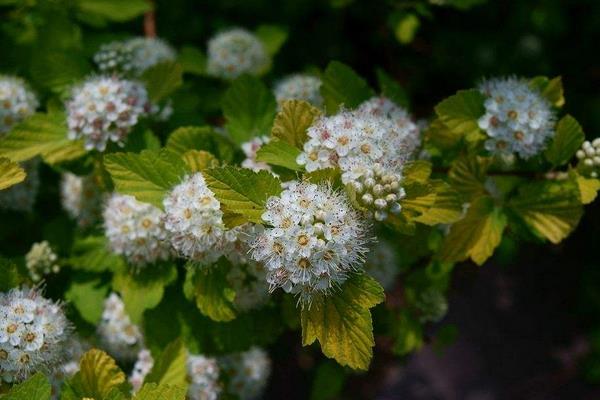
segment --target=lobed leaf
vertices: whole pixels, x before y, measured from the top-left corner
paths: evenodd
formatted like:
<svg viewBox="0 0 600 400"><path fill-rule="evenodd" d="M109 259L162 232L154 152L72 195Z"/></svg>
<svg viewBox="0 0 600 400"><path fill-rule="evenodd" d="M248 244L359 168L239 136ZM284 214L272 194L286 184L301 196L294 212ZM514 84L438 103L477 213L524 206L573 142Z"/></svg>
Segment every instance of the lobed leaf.
<svg viewBox="0 0 600 400"><path fill-rule="evenodd" d="M183 68L179 63L171 61L166 61L157 64L147 69L143 74L141 79L145 84L148 94L150 100L154 102L158 102L168 97L183 84Z"/></svg>
<svg viewBox="0 0 600 400"><path fill-rule="evenodd" d="M52 388L49 381L41 372L38 372L26 380L12 387L8 393L0 397L4 400L51 400Z"/></svg>
<svg viewBox="0 0 600 400"><path fill-rule="evenodd" d="M365 274L356 274L347 280L342 286L340 291L319 299L315 299L311 305L302 309L301 318L303 345L308 346L317 340L320 342L323 354L330 358L334 358L341 365L361 370L367 370L373 355L374 342L372 320L369 309L380 303L384 300L384 292L380 285L372 278Z"/></svg>
<svg viewBox="0 0 600 400"><path fill-rule="evenodd" d="M485 97L476 89L470 90L462 90L439 103L435 108L436 114L440 122L444 124L448 130L467 139L469 141L476 141L482 136L478 123L479 118L485 114L484 104Z"/></svg>
<svg viewBox="0 0 600 400"><path fill-rule="evenodd" d="M307 140L307 130L320 115L322 113L316 108L307 102L302 100L285 100L281 106L281 110L276 116L271 133L273 137L277 138L286 143L299 149L302 149L304 144Z"/></svg>
<svg viewBox="0 0 600 400"><path fill-rule="evenodd" d="M113 390L122 391L127 385L126 375L117 365L115 361L106 353L98 349L92 349L85 353L80 360L80 369L68 382L69 386L75 394L81 398L93 398L99 400L108 399Z"/></svg>
<svg viewBox="0 0 600 400"><path fill-rule="evenodd" d="M303 167L296 163L296 159L301 152L298 148L292 146L284 141L276 139L272 139L269 143L263 145L258 151L256 155L256 160L258 161L265 162L271 165L279 166L296 171L303 171Z"/></svg>
<svg viewBox="0 0 600 400"><path fill-rule="evenodd" d="M144 384L153 383L161 387L165 385L176 386L186 389L187 385L187 350L183 344L182 340L178 339L168 345L156 360L153 367L144 380Z"/></svg>
<svg viewBox="0 0 600 400"><path fill-rule="evenodd" d="M221 259L217 264L209 267L201 268L191 264L188 268L188 274L193 286L193 293L196 304L201 313L215 321L222 322L230 321L236 318L236 311L234 301L236 294L226 279L227 273L229 269L229 265L226 260Z"/></svg>
<svg viewBox="0 0 600 400"><path fill-rule="evenodd" d="M144 384L140 390L133 398L133 400L185 400L186 398L187 390L184 386L174 385L157 385L153 383L148 384Z"/></svg>
<svg viewBox="0 0 600 400"><path fill-rule="evenodd" d="M585 136L582 128L575 118L569 115L566 115L557 123L555 136L552 141L544 153L546 159L556 167L567 163L575 154L582 144L585 139Z"/></svg>
<svg viewBox="0 0 600 400"><path fill-rule="evenodd" d="M24 181L27 175L24 169L18 164L5 157L0 157L0 190L2 190Z"/></svg>
<svg viewBox="0 0 600 400"><path fill-rule="evenodd" d="M374 96L374 92L368 85L366 81L362 78L352 69L346 65L337 61L332 61L328 65L322 78L322 85L320 90L324 100L325 108L328 114L336 114L342 106L351 109L355 108L365 101Z"/></svg>
<svg viewBox="0 0 600 400"><path fill-rule="evenodd" d="M187 127L181 127L177 129L170 134L165 147L175 153L182 155L191 150L203 150L210 153L219 159L228 162L233 161L234 155L234 150L230 142L222 135L216 132L212 127L207 126L197 127L192 125Z"/></svg>

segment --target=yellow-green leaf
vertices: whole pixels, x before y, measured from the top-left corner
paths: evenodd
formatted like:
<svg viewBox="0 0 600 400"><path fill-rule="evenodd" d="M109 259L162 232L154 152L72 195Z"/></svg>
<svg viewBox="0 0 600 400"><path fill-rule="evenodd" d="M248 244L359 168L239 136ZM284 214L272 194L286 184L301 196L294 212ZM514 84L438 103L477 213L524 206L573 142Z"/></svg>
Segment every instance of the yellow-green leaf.
<svg viewBox="0 0 600 400"><path fill-rule="evenodd" d="M168 345L156 360L152 369L146 377L143 383L153 383L160 386L167 385L176 385L180 387L186 388L187 384L187 350L180 339L178 339Z"/></svg>
<svg viewBox="0 0 600 400"><path fill-rule="evenodd" d="M181 127L175 130L170 134L165 147L175 153L182 155L191 150L203 150L209 152L220 160L225 161L232 161L234 157L234 151L231 143L221 134L215 131L212 127L206 126L189 126L185 127Z"/></svg>
<svg viewBox="0 0 600 400"><path fill-rule="evenodd" d="M302 152L298 148L293 146L282 140L273 139L268 143L263 145L258 151L256 155L256 160L268 163L268 164L287 168L296 171L302 171L303 169L296 161L297 156Z"/></svg>
<svg viewBox="0 0 600 400"><path fill-rule="evenodd" d="M52 388L47 378L41 372L37 372L27 380L12 387L8 393L0 397L4 400L50 400L51 396Z"/></svg>
<svg viewBox="0 0 600 400"><path fill-rule="evenodd" d="M583 213L578 186L572 179L557 181L549 181L529 182L520 187L519 194L511 200L509 205L530 227L535 233L549 240L553 243L558 243L568 236L576 227Z"/></svg>
<svg viewBox="0 0 600 400"><path fill-rule="evenodd" d="M321 113L319 110L307 102L302 100L285 100L281 106L281 110L276 116L271 132L272 136L297 148L302 149L303 146L307 139L307 130L320 115Z"/></svg>
<svg viewBox="0 0 600 400"><path fill-rule="evenodd" d="M111 176L116 188L119 193L132 195L139 201L150 203L162 209L162 202L167 192L171 190L175 185L179 184L188 171L185 163L178 155L166 149L156 150L145 150L138 154L132 153L121 153L109 154L105 156L105 167Z"/></svg>
<svg viewBox="0 0 600 400"><path fill-rule="evenodd" d="M117 365L114 359L104 352L98 349L92 349L85 353L80 360L80 369L73 378L69 381L69 385L73 390L77 396L99 400L105 399L113 389L125 389L127 385L126 375Z"/></svg>
<svg viewBox="0 0 600 400"><path fill-rule="evenodd" d="M271 196L278 195L281 191L281 184L279 180L267 171L254 172L248 169L244 169L231 166L208 169L203 172L208 186L215 194L216 198L221 202L223 208L232 213L241 215L249 222L262 223L261 215L264 211L266 200Z"/></svg>
<svg viewBox="0 0 600 400"><path fill-rule="evenodd" d="M472 202L464 218L457 222L452 226L448 235L443 242L440 252L440 258L444 261L453 262L462 261L470 257L476 264L481 265L492 255L495 249L500 243L502 235L507 223L507 219L502 210L496 207L492 198L484 196L478 198Z"/></svg>
<svg viewBox="0 0 600 400"><path fill-rule="evenodd" d="M434 202L427 209L423 210L421 214L413 220L431 226L439 224L450 224L456 222L461 218L463 210L462 203L460 196L456 190L446 183L440 180L429 181L433 187L434 193Z"/></svg>
<svg viewBox="0 0 600 400"><path fill-rule="evenodd" d="M218 322L225 322L233 320L236 316L236 311L234 301L236 294L227 281L226 276L230 266L223 258L218 263L210 267L200 267L189 264L186 280L190 278L194 293L196 304L201 313Z"/></svg>
<svg viewBox="0 0 600 400"><path fill-rule="evenodd" d="M600 180L593 178L587 178L580 175L576 173L575 177L579 190L580 195L581 203L585 205L593 202L597 196L597 194L600 189Z"/></svg>
<svg viewBox="0 0 600 400"><path fill-rule="evenodd" d="M564 96L564 92L562 82L562 78L559 76L552 79L551 80L543 76L539 76L532 79L529 83L530 87L540 92L540 94L544 97L555 107L559 108L563 106L565 102Z"/></svg>
<svg viewBox="0 0 600 400"><path fill-rule="evenodd" d="M476 156L474 157L462 157L456 160L452 165L448 174L450 183L454 189L460 193L465 201L469 201L474 198L478 197L487 193L485 186L486 173L490 163L490 159Z"/></svg>
<svg viewBox="0 0 600 400"><path fill-rule="evenodd" d="M23 168L18 164L3 156L0 160L0 190L8 188L25 180L27 174Z"/></svg>
<svg viewBox="0 0 600 400"><path fill-rule="evenodd" d="M147 69L143 74L141 79L145 84L149 97L153 102L157 102L167 97L183 84L183 68L179 63L171 61L166 61L155 65Z"/></svg>
<svg viewBox="0 0 600 400"><path fill-rule="evenodd" d="M575 118L569 115L565 115L558 123L556 127L556 133L552 141L544 153L546 159L556 166L562 165L568 162L575 154L585 139L585 136L582 128Z"/></svg>
<svg viewBox="0 0 600 400"><path fill-rule="evenodd" d="M36 114L28 118L14 127L5 137L0 140L0 157L5 157L17 162L25 161L40 155L50 164L76 159L86 153L81 140L74 141L67 139L67 128L65 122L65 117L63 113L57 113L55 114Z"/></svg>
<svg viewBox="0 0 600 400"><path fill-rule="evenodd" d="M219 161L210 153L206 151L202 150L189 150L182 155L183 160L187 166L190 172L199 172L209 168L219 167Z"/></svg>
<svg viewBox="0 0 600 400"><path fill-rule="evenodd" d="M310 307L306 306L301 312L301 318L303 345L307 346L318 340L324 355L335 360L340 364L354 369L367 370L373 355L374 342L372 321L370 309L384 300L384 292L380 285L372 278L365 274L356 274L349 278L342 286L339 292L333 293L328 296L314 300Z"/></svg>
<svg viewBox="0 0 600 400"><path fill-rule="evenodd" d="M185 400L187 390L185 386L175 385L158 385L154 383L150 383L148 384L144 384L138 393L137 392L132 400Z"/></svg>
<svg viewBox="0 0 600 400"><path fill-rule="evenodd" d="M435 107L435 111L440 121L451 131L464 137L469 141L475 141L482 137L481 131L478 125L478 119L485 113L484 104L485 97L476 89L458 91L455 95L444 100Z"/></svg>

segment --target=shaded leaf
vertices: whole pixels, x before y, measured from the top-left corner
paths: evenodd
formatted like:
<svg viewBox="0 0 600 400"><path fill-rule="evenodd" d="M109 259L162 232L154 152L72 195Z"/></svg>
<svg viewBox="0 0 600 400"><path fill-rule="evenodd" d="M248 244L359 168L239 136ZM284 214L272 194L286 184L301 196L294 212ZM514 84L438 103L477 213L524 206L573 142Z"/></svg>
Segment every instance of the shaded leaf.
<svg viewBox="0 0 600 400"><path fill-rule="evenodd" d="M562 83L562 78L559 76L552 79L551 80L546 77L542 76L534 77L530 82L530 87L540 92L542 96L546 98L551 105L558 108L562 107L565 103L563 86Z"/></svg>
<svg viewBox="0 0 600 400"><path fill-rule="evenodd" d="M201 313L215 321L224 322L233 320L236 316L236 311L234 301L236 293L229 284L226 278L229 267L227 260L221 259L217 264L209 267L198 267L188 263L188 270L189 278L193 287L193 293L196 304Z"/></svg>
<svg viewBox="0 0 600 400"><path fill-rule="evenodd" d="M199 127L193 126L188 127L181 127L177 129L170 134L166 144L166 148L178 154L182 155L190 150L203 150L209 152L220 160L231 162L234 157L234 151L230 142L222 135L215 131L212 127L206 126Z"/></svg>
<svg viewBox="0 0 600 400"><path fill-rule="evenodd" d="M112 21L123 22L135 18L152 9L152 3L145 0L128 0L124 2L121 0L77 0L76 3L81 12L97 15Z"/></svg>
<svg viewBox="0 0 600 400"><path fill-rule="evenodd" d="M325 108L328 114L333 114L337 113L342 105L347 108L351 109L356 107L373 96L374 93L365 80L359 76L356 72L346 65L337 61L333 61L328 64L322 79L321 93L324 99Z"/></svg>
<svg viewBox="0 0 600 400"><path fill-rule="evenodd" d="M476 156L474 157L462 157L456 160L452 165L448 175L452 187L460 193L466 202L487 193L485 186L486 173L490 163L489 159Z"/></svg>
<svg viewBox="0 0 600 400"><path fill-rule="evenodd" d="M559 166L568 162L575 154L582 144L585 139L585 136L582 128L575 118L569 115L565 115L557 124L556 129L556 133L552 141L544 153L547 160L553 164L553 166Z"/></svg>
<svg viewBox="0 0 600 400"><path fill-rule="evenodd" d="M183 68L178 62L166 61L157 64L145 70L141 78L141 79L145 84L150 100L156 102L166 98L182 85L183 81Z"/></svg>
<svg viewBox="0 0 600 400"><path fill-rule="evenodd" d="M24 181L27 175L24 169L18 164L14 162L7 158L2 157L0 160L0 190L2 190Z"/></svg>
<svg viewBox="0 0 600 400"><path fill-rule="evenodd" d="M256 35L263 44L267 53L271 56L275 55L286 41L288 34L287 30L279 26L273 25L260 25L255 32Z"/></svg>
<svg viewBox="0 0 600 400"><path fill-rule="evenodd" d="M484 102L485 98L477 89L459 91L454 95L442 101L434 108L439 120L452 132L461 135L469 141L476 141L482 136L481 131L478 125L478 119L485 114Z"/></svg>

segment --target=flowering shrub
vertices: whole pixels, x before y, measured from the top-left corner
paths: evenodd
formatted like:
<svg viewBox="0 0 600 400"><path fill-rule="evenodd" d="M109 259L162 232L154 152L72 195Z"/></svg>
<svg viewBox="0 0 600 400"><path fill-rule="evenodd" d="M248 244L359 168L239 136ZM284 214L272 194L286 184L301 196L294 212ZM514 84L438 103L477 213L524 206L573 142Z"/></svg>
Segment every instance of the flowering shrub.
<svg viewBox="0 0 600 400"><path fill-rule="evenodd" d="M11 41L29 46L33 56L9 67L0 61L2 72L18 71L19 76L0 75L0 207L10 222L1 228L3 236L26 242L26 250L0 257L0 392L21 400L37 392L40 399L258 399L266 392L273 365L268 351L286 334L349 370L369 371L378 334L390 353L401 356L418 351L449 310L448 291L453 272L465 263L485 264L507 241L561 243L573 233L600 188L600 141L586 138L581 124L564 110L566 100L561 77L496 76L431 101L438 105L409 107L404 87L381 69L367 80L349 65L333 60L317 69L310 60L283 74L276 55L295 32L278 25L260 25L255 30L226 25L188 44L156 38L157 11L148 0L64 2L60 12L52 5L6 2L14 18L43 15L32 40L25 33ZM110 34L109 26L144 15L145 37ZM43 232L42 239L23 237L19 223L26 221ZM405 26L396 32L399 42L408 40ZM57 212L45 214L45 206L56 204ZM57 44L43 37L53 31Z"/></svg>

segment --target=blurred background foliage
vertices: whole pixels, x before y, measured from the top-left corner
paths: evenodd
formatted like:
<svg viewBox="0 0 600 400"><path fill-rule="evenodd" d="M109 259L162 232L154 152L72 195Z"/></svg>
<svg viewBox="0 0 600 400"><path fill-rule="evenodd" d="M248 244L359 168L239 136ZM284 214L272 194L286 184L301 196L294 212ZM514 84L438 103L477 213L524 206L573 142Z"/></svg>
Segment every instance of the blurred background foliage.
<svg viewBox="0 0 600 400"><path fill-rule="evenodd" d="M217 31L234 25L253 29L262 24L279 25L289 34L265 80L271 84L284 75L300 71L320 72L330 60L339 60L351 66L374 86L381 69L402 85L411 110L419 118L429 118L434 105L459 89L473 87L481 78L502 75L562 75L567 102L565 111L580 121L589 139L600 135L600 2L595 0L432 0L428 1L356 0L224 0L211 2L191 0L156 0L155 5L157 34L179 49L182 63L187 64L185 85L173 98L175 113L163 131L186 124L220 124L219 109L223 83L194 73L194 67L201 63L207 39ZM491 348L483 357L482 373L495 374L491 399L512 393L515 398L593 398L596 389L581 382L600 383L600 264L598 253L600 212L597 202L574 234L560 246L542 253L536 244L519 249L508 234L493 260L481 269L460 265L450 284L450 313L429 349L436 352L461 335L472 338L474 348ZM148 8L147 0L0 0L0 71L27 77L50 110L74 81L92 71L91 57L103 42L144 33L142 15ZM403 390L401 378L415 369L399 369L399 362L388 354L378 354L369 376L347 376L343 369L330 361L323 362L309 349L287 348L294 341L286 333L272 349L276 364L270 395L281 397L323 399L334 397L392 398ZM44 166L41 179L47 186L36 203L36 215L1 215L0 254L15 255L26 253L32 242L47 238L59 251L70 248L70 223L59 209L57 175ZM551 379L555 370L578 371L565 379L566 392L544 397L544 379ZM503 307L487 306L492 295L514 297L511 314L488 317ZM409 329L404 343L410 348L427 341L428 334L411 336ZM467 322L470 316L481 318L484 326ZM504 386L521 388L520 384L530 385L525 390L507 391ZM404 398L439 398L414 396L408 389ZM563 352L558 364L554 348ZM516 329L506 331L502 324L514 325ZM414 253L413 240L404 244ZM441 273L442 286L448 275ZM523 393L534 393L534 397L523 397ZM377 321L379 326L386 326L387 321Z"/></svg>

